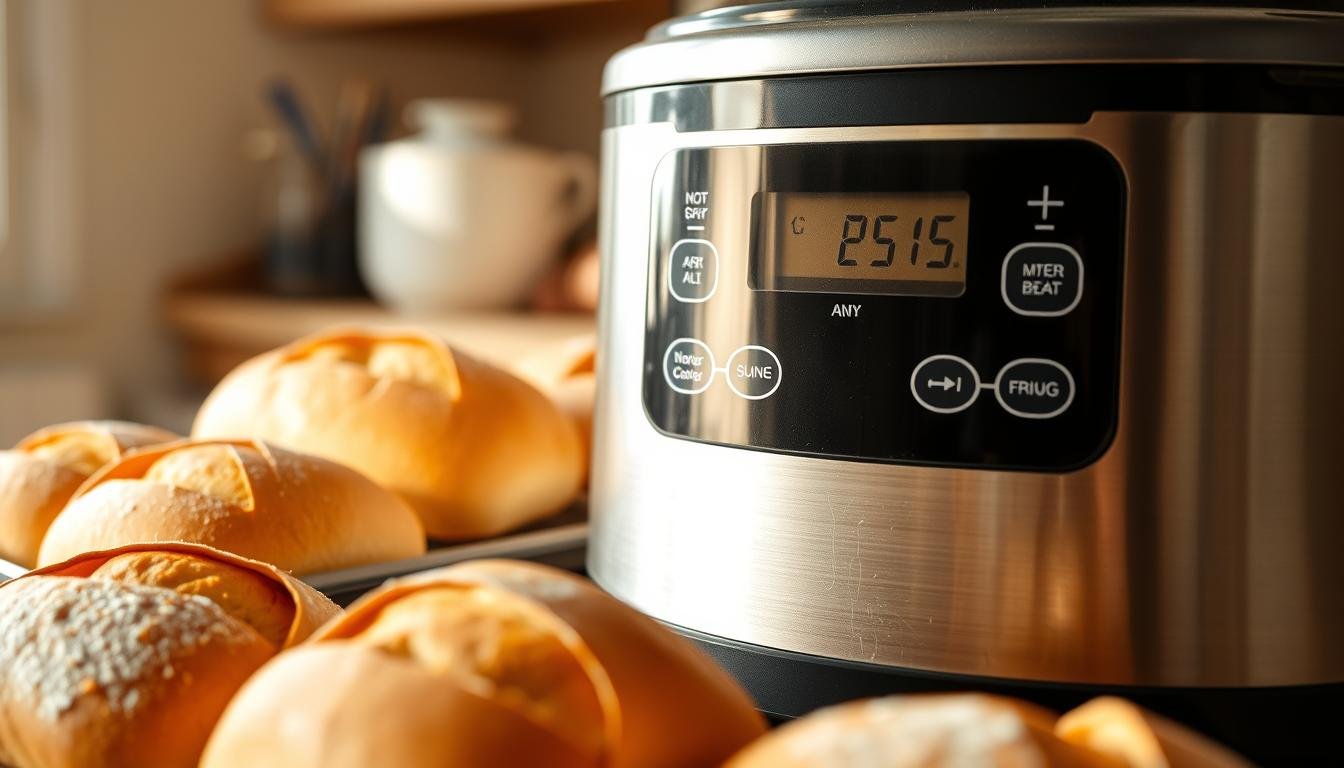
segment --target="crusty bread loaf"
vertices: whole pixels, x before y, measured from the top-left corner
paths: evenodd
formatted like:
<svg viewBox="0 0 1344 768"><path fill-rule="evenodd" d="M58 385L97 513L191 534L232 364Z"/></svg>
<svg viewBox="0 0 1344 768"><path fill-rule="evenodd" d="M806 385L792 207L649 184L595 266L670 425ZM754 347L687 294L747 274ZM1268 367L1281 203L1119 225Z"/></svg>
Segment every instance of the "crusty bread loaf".
<svg viewBox="0 0 1344 768"><path fill-rule="evenodd" d="M1054 714L1024 703L981 694L896 696L858 701L827 708L783 726L752 745L728 762L726 768L865 768L872 765L887 768L934 768L972 765L999 768L1121 768L1121 764L1108 757L1062 742L1053 735Z"/></svg>
<svg viewBox="0 0 1344 768"><path fill-rule="evenodd" d="M402 500L351 469L319 458L274 448L260 441L184 441L135 452L91 477L53 522L40 548L39 562L46 565L85 552L141 542L185 541L204 544L303 574L416 556L425 552L424 534L414 513Z"/></svg>
<svg viewBox="0 0 1344 768"><path fill-rule="evenodd" d="M117 461L131 448L177 440L177 436L164 430L132 423L109 421L92 421L53 425L26 437L12 450L0 452L0 557L30 568L35 565L41 540L52 521L83 482L103 465Z"/></svg>
<svg viewBox="0 0 1344 768"><path fill-rule="evenodd" d="M1055 733L1065 741L1114 757L1128 768L1249 768L1250 764L1229 750L1177 724L1144 710L1125 700L1113 697L1100 697L1063 715L1056 724Z"/></svg>
<svg viewBox="0 0 1344 768"><path fill-rule="evenodd" d="M42 575L22 578L0 587L0 763L18 768L98 768L102 766L193 767L215 721L236 689L271 655L272 646L249 626L233 618L208 599L159 588L101 580Z"/></svg>
<svg viewBox="0 0 1344 768"><path fill-rule="evenodd" d="M322 627L309 644L278 657L247 684L230 705L206 748L202 768L230 766L361 766L377 763L404 766L549 765L568 766L714 766L764 731L764 723L743 691L707 658L673 635L578 577L541 565L481 560L393 582L356 602L345 616Z"/></svg>
<svg viewBox="0 0 1344 768"><path fill-rule="evenodd" d="M468 539L497 534L559 511L573 501L581 483L584 456L575 430L550 400L520 379L448 349L442 342L417 331L334 331L307 338L244 363L221 382L203 404L192 431L196 437L257 437L349 465L402 495L416 510L430 536L443 539Z"/></svg>

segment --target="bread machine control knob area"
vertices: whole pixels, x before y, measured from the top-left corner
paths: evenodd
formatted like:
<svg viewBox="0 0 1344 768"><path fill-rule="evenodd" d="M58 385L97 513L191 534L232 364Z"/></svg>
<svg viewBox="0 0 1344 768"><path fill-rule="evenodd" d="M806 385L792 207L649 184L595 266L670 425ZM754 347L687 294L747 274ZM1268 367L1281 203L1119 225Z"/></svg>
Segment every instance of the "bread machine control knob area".
<svg viewBox="0 0 1344 768"><path fill-rule="evenodd" d="M650 214L620 247L648 265L612 271L611 297L622 309L605 322L623 339L618 354L638 355L642 413L654 430L671 439L835 461L1064 473L1087 466L1106 452L1117 431L1127 197L1123 168L1103 147L1091 141L1042 137L1030 141L976 138L929 141L898 126L873 129L892 138L856 141L838 126L799 134L765 134L767 143L676 147L663 156L632 215ZM613 369L634 371L629 359Z"/></svg>
<svg viewBox="0 0 1344 768"><path fill-rule="evenodd" d="M684 239L675 243L669 251L667 280L668 290L676 300L685 303L701 303L711 298L717 288L719 265L719 256L716 248L710 241L702 239Z"/></svg>

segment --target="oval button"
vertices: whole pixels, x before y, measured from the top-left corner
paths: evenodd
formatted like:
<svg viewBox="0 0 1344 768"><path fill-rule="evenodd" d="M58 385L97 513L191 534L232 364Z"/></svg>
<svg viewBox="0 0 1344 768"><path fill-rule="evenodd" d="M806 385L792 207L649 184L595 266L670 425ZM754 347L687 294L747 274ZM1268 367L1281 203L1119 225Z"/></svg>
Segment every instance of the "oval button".
<svg viewBox="0 0 1344 768"><path fill-rule="evenodd" d="M995 383L995 395L1002 407L1010 413L1021 418L1046 419L1058 416L1069 408L1074 398L1075 390L1074 380L1071 374L1063 365L1051 360L1040 358L1024 358L1010 362L1001 369Z"/></svg>
<svg viewBox="0 0 1344 768"><path fill-rule="evenodd" d="M673 390L685 394L698 394L706 390L712 382L715 364L712 352L705 343L693 338L681 338L672 342L666 350L663 363L665 381Z"/></svg>
<svg viewBox="0 0 1344 768"><path fill-rule="evenodd" d="M916 367L911 376L911 391L917 402L927 410L937 413L957 413L971 406L978 397L980 385L977 371L965 359L952 355L934 355L924 360Z"/></svg>
<svg viewBox="0 0 1344 768"><path fill-rule="evenodd" d="M727 379L730 387L737 395L750 400L759 400L771 396L780 387L782 372L778 357L768 348L757 345L748 345L738 349L729 358L726 367Z"/></svg>
<svg viewBox="0 0 1344 768"><path fill-rule="evenodd" d="M668 288L674 299L686 303L700 303L708 300L716 291L718 272L718 251L710 241L701 239L683 239L673 245L668 255Z"/></svg>

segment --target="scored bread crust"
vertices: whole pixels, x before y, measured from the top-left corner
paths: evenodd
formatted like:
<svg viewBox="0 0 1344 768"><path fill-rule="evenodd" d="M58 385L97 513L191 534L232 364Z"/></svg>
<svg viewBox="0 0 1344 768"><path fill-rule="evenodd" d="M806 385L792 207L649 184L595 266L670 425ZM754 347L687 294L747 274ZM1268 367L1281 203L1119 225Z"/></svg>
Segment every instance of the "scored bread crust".
<svg viewBox="0 0 1344 768"><path fill-rule="evenodd" d="M28 435L12 450L0 451L0 557L30 568L36 563L41 540L52 521L90 473L81 467L68 465L56 458L35 453L41 446L63 438L79 437L96 444L100 451L116 461L132 448L178 440L178 435L153 427L120 421L82 421L53 425Z"/></svg>
<svg viewBox="0 0 1344 768"><path fill-rule="evenodd" d="M550 766L556 768L595 768L598 764L559 735L518 711L421 670L413 663L353 642L305 644L273 659L243 687L225 711L202 756L200 768L363 768L380 764L402 768L465 768L477 766Z"/></svg>
<svg viewBox="0 0 1344 768"><path fill-rule="evenodd" d="M359 760L344 755L374 755L381 744L418 744L401 758L410 766L574 764L625 767L715 766L766 729L748 697L729 676L687 643L578 577L551 568L509 561L477 561L396 580L356 601L346 614L322 627L304 647L284 655L260 672L231 704L207 749L203 768L232 765L275 766L360 765ZM603 714L606 743L602 755L585 758L556 731L502 700L482 697L453 682L360 642L361 635L376 624L384 609L413 594L445 587L488 590L530 603L587 673ZM446 718L440 725L452 738L423 738L418 724L425 713L426 690L436 690L444 716L456 706L492 724L479 734ZM556 762L528 758L526 752L513 752L510 730L527 750L545 733L547 741L566 745ZM409 723L391 702L416 701L415 723ZM358 667L368 671L350 679L326 671ZM462 760L466 749L474 750L474 762ZM286 728L274 727L283 711Z"/></svg>
<svg viewBox="0 0 1344 768"><path fill-rule="evenodd" d="M249 626L231 617L206 598L181 595L166 589L99 580L44 575L20 578L0 588L0 760L18 768L96 768L134 765L149 768L186 768L194 765L214 723L237 688L271 656L272 646Z"/></svg>
<svg viewBox="0 0 1344 768"><path fill-rule="evenodd" d="M576 429L547 397L517 377L453 351L435 337L413 330L343 330L323 332L249 360L225 377L202 405L192 430L195 437L257 437L349 465L400 494L414 507L430 536L441 539L470 539L494 535L558 512L573 501L581 485L585 458ZM404 344L427 352L444 374L436 384L378 374L361 365L322 353L344 347L366 351L388 344Z"/></svg>
<svg viewBox="0 0 1344 768"><path fill-rule="evenodd" d="M289 596L293 604L293 617L282 647L287 648L304 641L321 626L341 613L341 609L322 593L290 574L272 565L203 545L180 542L160 542L132 544L108 550L84 553L62 562L49 565L25 575L15 582L34 576L52 576L87 577L109 561L124 554L165 552L187 555L218 562L256 574L275 584Z"/></svg>
<svg viewBox="0 0 1344 768"><path fill-rule="evenodd" d="M137 451L90 477L53 522L41 546L38 561L41 566L68 559L80 553L137 543L177 541L204 544L274 565L282 570L305 574L418 556L426 550L423 530L413 512L401 499L353 470L326 460L277 448L255 440L186 440ZM203 446L224 446L232 449L225 458L236 465L212 469L243 475L247 497L242 502L144 479L156 462L178 450Z"/></svg>
<svg viewBox="0 0 1344 768"><path fill-rule="evenodd" d="M314 642L357 636L385 605L415 591L441 585L480 586L505 590L527 599L553 615L582 641L583 652L600 668L615 699L614 765L654 767L716 765L765 731L765 724L747 695L725 671L685 641L582 578L554 568L519 561L478 560L425 572L394 581L353 604L345 615L318 630Z"/></svg>

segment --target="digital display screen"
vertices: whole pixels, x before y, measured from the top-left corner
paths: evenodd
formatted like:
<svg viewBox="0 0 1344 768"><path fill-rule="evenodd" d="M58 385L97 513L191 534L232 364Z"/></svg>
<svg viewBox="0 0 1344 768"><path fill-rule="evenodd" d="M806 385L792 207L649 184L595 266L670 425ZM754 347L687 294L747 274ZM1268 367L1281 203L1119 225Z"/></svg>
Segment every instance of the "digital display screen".
<svg viewBox="0 0 1344 768"><path fill-rule="evenodd" d="M964 293L969 217L969 194L959 191L864 193L763 192L758 229L749 281L755 290L955 297Z"/></svg>

